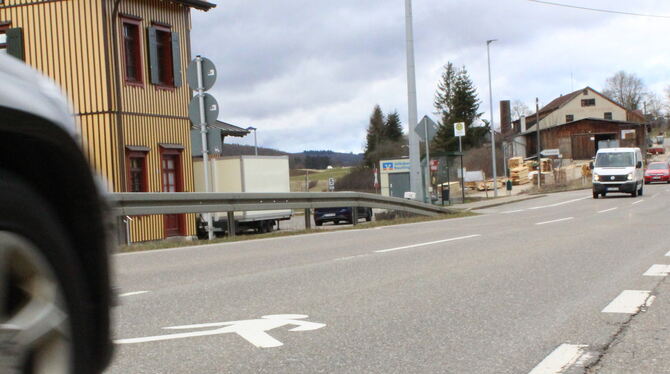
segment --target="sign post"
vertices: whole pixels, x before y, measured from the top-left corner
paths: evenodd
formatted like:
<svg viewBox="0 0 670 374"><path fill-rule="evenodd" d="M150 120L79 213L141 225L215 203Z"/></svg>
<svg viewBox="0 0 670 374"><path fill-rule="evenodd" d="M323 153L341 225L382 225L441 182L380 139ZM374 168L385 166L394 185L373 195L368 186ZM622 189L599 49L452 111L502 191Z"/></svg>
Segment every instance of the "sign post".
<svg viewBox="0 0 670 374"><path fill-rule="evenodd" d="M458 122L454 124L454 135L458 137L459 143L460 162L461 176L462 203L465 203L464 179L463 164L462 139L462 138L466 133L465 126L465 122ZM494 185L496 182L494 180Z"/></svg>
<svg viewBox="0 0 670 374"><path fill-rule="evenodd" d="M430 183L430 169L429 165L430 161L430 144L437 132L437 126L434 121L425 115L415 128L415 133L419 134L420 140L425 141L426 162L425 175L424 180L425 190L425 201L423 202L431 203L431 196L429 192L431 184Z"/></svg>
<svg viewBox="0 0 670 374"><path fill-rule="evenodd" d="M211 89L216 81L217 73L214 64L208 59L198 56L189 64L187 75L189 85L198 93L192 100L189 109L189 117L193 125L200 127L202 143L202 149L204 172L204 181L206 188L206 192L211 192L211 187L209 175L209 162L207 138L207 126L215 123L218 117L219 110L217 100L212 96L204 92ZM210 241L214 238L212 216L210 212L206 214L208 237Z"/></svg>

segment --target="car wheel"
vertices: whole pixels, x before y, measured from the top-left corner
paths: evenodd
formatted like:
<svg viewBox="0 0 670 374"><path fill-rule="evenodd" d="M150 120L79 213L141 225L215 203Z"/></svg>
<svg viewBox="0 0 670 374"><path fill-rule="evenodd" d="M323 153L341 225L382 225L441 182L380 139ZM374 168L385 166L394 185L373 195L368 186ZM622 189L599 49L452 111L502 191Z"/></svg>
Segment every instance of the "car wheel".
<svg viewBox="0 0 670 374"><path fill-rule="evenodd" d="M315 225L318 226L322 226L323 224L323 222L321 221L315 221Z"/></svg>
<svg viewBox="0 0 670 374"><path fill-rule="evenodd" d="M643 185L641 185L639 191L638 189L638 194L639 196L643 196L644 189Z"/></svg>
<svg viewBox="0 0 670 374"><path fill-rule="evenodd" d="M594 191L593 192L593 199L598 199L599 195L600 194Z"/></svg>
<svg viewBox="0 0 670 374"><path fill-rule="evenodd" d="M272 220L268 220L267 222L266 220L266 232L269 233L273 232L274 230L274 222Z"/></svg>
<svg viewBox="0 0 670 374"><path fill-rule="evenodd" d="M35 373L91 373L89 366L93 364L88 356L87 337L93 328L85 312L89 297L82 274L82 266L77 259L60 223L49 204L24 183L16 179L0 180L0 269L0 348L0 372Z"/></svg>
<svg viewBox="0 0 670 374"><path fill-rule="evenodd" d="M602 192L601 195L603 198L606 197L607 193L606 192Z"/></svg>
<svg viewBox="0 0 670 374"><path fill-rule="evenodd" d="M631 195L633 197L637 197L638 194L638 190L636 190L632 192Z"/></svg>

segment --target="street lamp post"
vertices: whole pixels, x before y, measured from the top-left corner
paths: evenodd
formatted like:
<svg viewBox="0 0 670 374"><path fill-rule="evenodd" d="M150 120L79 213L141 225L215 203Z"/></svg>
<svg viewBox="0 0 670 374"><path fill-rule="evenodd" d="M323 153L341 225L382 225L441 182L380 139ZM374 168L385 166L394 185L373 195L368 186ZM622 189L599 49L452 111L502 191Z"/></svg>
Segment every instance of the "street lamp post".
<svg viewBox="0 0 670 374"><path fill-rule="evenodd" d="M489 89L490 103L490 110L491 118L490 122L491 130L492 162L493 181L494 189L494 197L498 197L497 178L496 161L495 138L495 131L494 120L493 105L492 90L491 75L490 52L490 44L498 40L494 39L492 40L486 40L487 48L488 70Z"/></svg>
<svg viewBox="0 0 670 374"><path fill-rule="evenodd" d="M253 131L254 133L254 142L255 156L258 156L257 136L257 128L250 126L245 130L249 131Z"/></svg>
<svg viewBox="0 0 670 374"><path fill-rule="evenodd" d="M407 55L407 78L408 100L408 124L409 146L410 170L410 190L416 194L416 199L423 202L425 194L421 177L420 160L420 150L419 137L415 130L418 120L417 107L415 67L414 54L414 48L412 16L412 5L411 0L405 0L406 51Z"/></svg>

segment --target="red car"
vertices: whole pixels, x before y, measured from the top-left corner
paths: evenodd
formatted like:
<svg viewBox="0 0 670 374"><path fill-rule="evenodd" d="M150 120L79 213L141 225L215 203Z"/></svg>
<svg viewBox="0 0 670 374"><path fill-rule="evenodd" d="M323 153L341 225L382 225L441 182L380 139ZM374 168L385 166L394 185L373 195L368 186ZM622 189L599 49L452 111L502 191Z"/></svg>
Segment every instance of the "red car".
<svg viewBox="0 0 670 374"><path fill-rule="evenodd" d="M645 184L653 182L663 182L670 183L670 165L666 162L651 162L645 171L644 178Z"/></svg>

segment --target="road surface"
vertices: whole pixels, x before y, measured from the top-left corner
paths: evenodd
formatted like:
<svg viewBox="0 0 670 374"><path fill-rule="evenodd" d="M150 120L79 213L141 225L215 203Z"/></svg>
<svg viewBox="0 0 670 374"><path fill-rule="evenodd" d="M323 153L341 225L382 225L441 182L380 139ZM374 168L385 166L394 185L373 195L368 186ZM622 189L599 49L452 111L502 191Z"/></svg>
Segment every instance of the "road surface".
<svg viewBox="0 0 670 374"><path fill-rule="evenodd" d="M329 232L151 252L115 255L114 263L121 304L114 312L117 353L108 373L477 373L533 373L583 372L585 367L602 365L614 341L647 310L653 311L655 298L670 298L657 292L664 281L670 243L666 243L670 213L670 185L650 185L641 198L616 195L594 201L589 190L553 194L540 198L483 210L480 216L377 228Z"/></svg>

